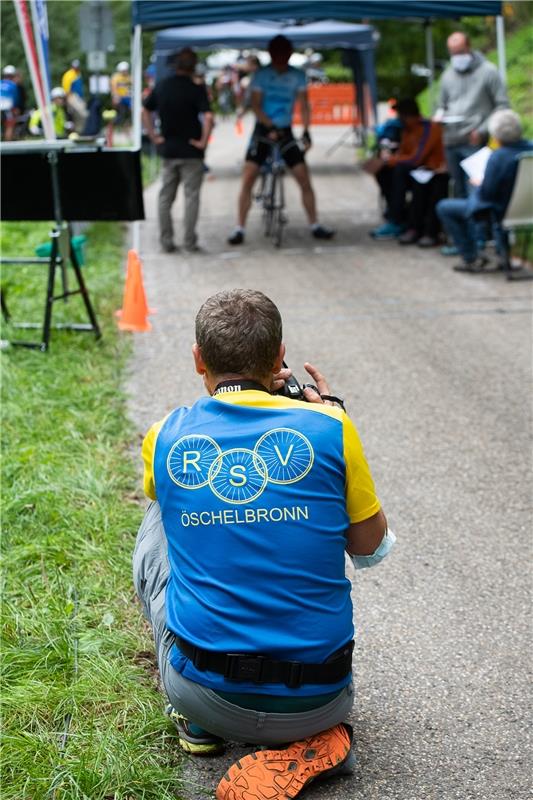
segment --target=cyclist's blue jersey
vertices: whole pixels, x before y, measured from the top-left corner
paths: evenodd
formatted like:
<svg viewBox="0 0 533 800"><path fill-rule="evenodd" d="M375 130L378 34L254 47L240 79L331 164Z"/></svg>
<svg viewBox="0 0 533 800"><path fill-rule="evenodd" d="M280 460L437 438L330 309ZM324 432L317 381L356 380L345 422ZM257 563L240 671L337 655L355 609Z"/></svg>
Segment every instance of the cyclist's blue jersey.
<svg viewBox="0 0 533 800"><path fill-rule="evenodd" d="M254 75L250 85L251 92L255 90L262 92L262 110L272 121L276 127L291 127L294 105L297 97L300 92L306 89L306 77L303 71L290 66L283 72L278 72L271 65L258 70Z"/></svg>
<svg viewBox="0 0 533 800"><path fill-rule="evenodd" d="M170 576L166 596L167 627L197 647L217 652L264 654L276 659L320 663L354 637L349 580L345 576L346 533L350 522L359 522L377 513L380 507L356 429L345 413L330 406L298 402L255 389L202 398L191 407L178 408L150 429L143 444L146 494L159 502L168 545ZM187 678L214 689L257 694L258 684L227 682L221 674L200 670L175 647L170 660L174 667ZM314 695L339 689L351 680L351 675L335 684L307 684L293 690L282 684L262 684L261 692L277 695Z"/></svg>
<svg viewBox="0 0 533 800"><path fill-rule="evenodd" d="M7 79L2 79L0 82L0 102L1 110L6 111L10 110L15 107L18 107L19 103L20 94L18 86L14 81Z"/></svg>

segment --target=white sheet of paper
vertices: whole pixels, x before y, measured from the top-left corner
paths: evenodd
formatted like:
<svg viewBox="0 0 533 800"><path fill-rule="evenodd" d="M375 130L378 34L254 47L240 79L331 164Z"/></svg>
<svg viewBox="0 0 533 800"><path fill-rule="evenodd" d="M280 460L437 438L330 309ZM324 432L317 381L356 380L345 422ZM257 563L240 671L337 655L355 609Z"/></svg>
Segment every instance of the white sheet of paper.
<svg viewBox="0 0 533 800"><path fill-rule="evenodd" d="M473 179L477 182L481 183L483 179L487 162L493 151L488 147L484 147L460 162L461 167L465 171L469 178Z"/></svg>
<svg viewBox="0 0 533 800"><path fill-rule="evenodd" d="M421 184L425 184L429 182L432 178L434 176L434 172L432 170L422 167L410 171L410 174L414 180Z"/></svg>
<svg viewBox="0 0 533 800"><path fill-rule="evenodd" d="M462 115L446 115L445 113L439 121L445 124L457 124L464 121L465 117Z"/></svg>

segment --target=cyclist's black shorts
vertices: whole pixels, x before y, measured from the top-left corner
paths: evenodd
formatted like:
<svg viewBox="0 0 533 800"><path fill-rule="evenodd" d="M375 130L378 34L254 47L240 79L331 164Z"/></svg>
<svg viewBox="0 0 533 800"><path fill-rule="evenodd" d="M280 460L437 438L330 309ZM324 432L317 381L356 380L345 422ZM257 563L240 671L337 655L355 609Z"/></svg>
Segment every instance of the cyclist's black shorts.
<svg viewBox="0 0 533 800"><path fill-rule="evenodd" d="M261 138L268 138L269 128L259 123L255 126L245 158L246 161L250 161L260 166L265 163L271 152L271 147L265 142L258 140ZM290 127L277 130L282 135L278 141L283 151L282 153L283 159L290 169L300 163L304 163L304 155L298 144Z"/></svg>

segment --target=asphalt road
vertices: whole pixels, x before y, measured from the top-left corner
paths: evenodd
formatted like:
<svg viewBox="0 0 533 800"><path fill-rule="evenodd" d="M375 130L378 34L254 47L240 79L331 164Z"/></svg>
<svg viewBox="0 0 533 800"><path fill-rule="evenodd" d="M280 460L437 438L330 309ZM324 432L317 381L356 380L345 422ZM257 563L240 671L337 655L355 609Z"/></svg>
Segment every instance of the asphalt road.
<svg viewBox="0 0 533 800"><path fill-rule="evenodd" d="M149 304L157 309L151 334L136 334L128 386L131 417L140 434L172 407L193 402L203 388L190 359L195 312L206 297L220 289L241 286L257 288L268 294L282 310L288 363L301 378L305 359L316 363L328 377L333 390L345 397L349 412L359 429L385 512L399 539L396 551L384 564L359 574L353 582L358 634L354 662L357 697L352 717L358 766L355 776L310 787L305 796L327 800L466 800L520 800L531 795L529 732L530 713L531 591L532 475L531 464L532 374L531 283L507 283L501 275L460 276L438 252L371 241L367 231L380 220L374 181L357 169L352 148L343 145L326 155L343 131L336 128L316 130L310 158L322 219L339 230L334 241L318 246L310 237L295 189L289 184L289 221L284 247L278 251L262 236L258 210L252 211L246 245L234 251L224 241L233 224L240 166L245 145L229 123L219 125L207 159L212 171L203 188L200 240L209 252L201 255L161 255L158 251L156 217L157 183L146 194L147 222L143 223L141 249ZM208 762L185 760L183 797L191 800L211 794L223 772L245 750L233 746L226 757ZM182 199L175 209L178 233Z"/></svg>

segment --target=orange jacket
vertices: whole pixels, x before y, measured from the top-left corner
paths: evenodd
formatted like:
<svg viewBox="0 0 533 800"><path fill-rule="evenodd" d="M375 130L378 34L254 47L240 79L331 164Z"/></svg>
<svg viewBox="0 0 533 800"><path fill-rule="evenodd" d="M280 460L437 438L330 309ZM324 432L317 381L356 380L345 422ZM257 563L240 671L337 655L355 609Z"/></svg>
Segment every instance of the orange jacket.
<svg viewBox="0 0 533 800"><path fill-rule="evenodd" d="M419 123L413 128L403 129L398 152L387 161L388 166L394 166L398 164L411 164L413 168L423 166L433 170L439 169L445 166L445 157L441 126L437 123L420 118Z"/></svg>

